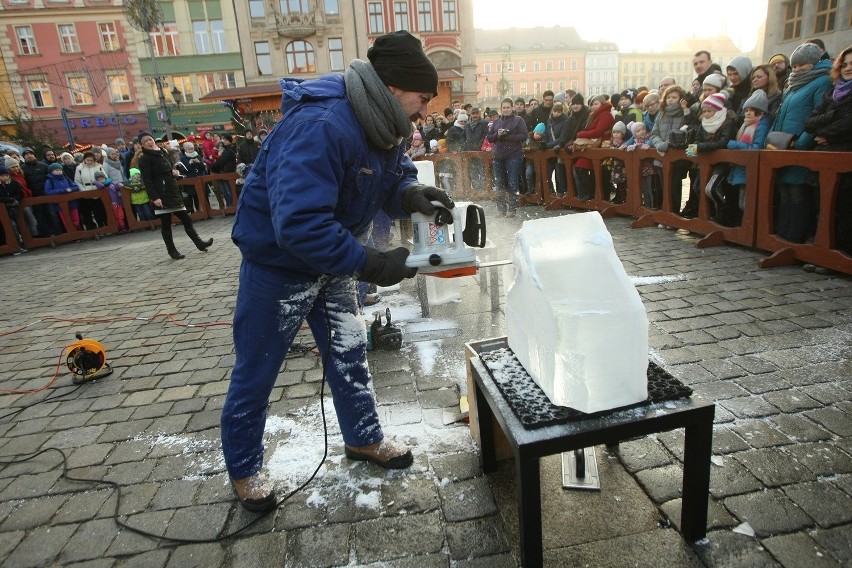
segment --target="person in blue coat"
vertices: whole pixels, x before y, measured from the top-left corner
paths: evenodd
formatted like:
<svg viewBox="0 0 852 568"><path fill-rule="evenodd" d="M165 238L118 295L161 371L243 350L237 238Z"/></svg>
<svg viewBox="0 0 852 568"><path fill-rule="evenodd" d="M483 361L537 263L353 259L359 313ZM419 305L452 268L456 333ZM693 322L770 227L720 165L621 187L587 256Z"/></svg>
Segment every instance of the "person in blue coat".
<svg viewBox="0 0 852 568"><path fill-rule="evenodd" d="M727 143L727 149L762 150L765 146L767 134L771 125L769 117L769 100L765 92L761 89L756 89L743 104L744 121L737 134L736 138ZM731 221L730 226L740 226L741 224L745 205L747 174L745 166L732 164L727 180L730 185L736 190L738 207L735 211L732 207L725 207L724 219Z"/></svg>
<svg viewBox="0 0 852 568"><path fill-rule="evenodd" d="M311 80L282 79L282 116L262 144L241 192L231 234L242 255L236 309L233 322L236 359L221 417L222 443L226 466L239 502L250 511L265 511L277 506L274 488L261 472L264 452L263 435L270 394L287 353L304 320L308 324L319 349L348 458L369 461L385 468L407 468L414 460L407 446L386 436L380 424L366 356L366 326L358 310L355 289L358 280L389 287L417 273L405 264L409 251L402 247L382 252L366 247L374 217L381 209L393 218L407 217L414 212L436 215L435 199L449 209L455 205L445 191L418 183L416 167L406 155L404 141L412 135L412 119L426 116L426 107L437 91L438 77L419 40L403 30L378 37L367 53L369 62L354 59L345 72L330 74Z"/></svg>
<svg viewBox="0 0 852 568"><path fill-rule="evenodd" d="M827 60L821 60L821 51L817 45L806 43L796 48L790 59L793 71L788 78L781 105L771 130L792 134L796 137L794 150L811 150L815 143L812 135L804 130L804 123L814 109L821 103L823 95L832 86L830 76L831 62ZM779 169L776 178L777 212L775 231L778 236L794 243L802 243L806 239L815 204L806 183L809 169L799 166L792 166Z"/></svg>

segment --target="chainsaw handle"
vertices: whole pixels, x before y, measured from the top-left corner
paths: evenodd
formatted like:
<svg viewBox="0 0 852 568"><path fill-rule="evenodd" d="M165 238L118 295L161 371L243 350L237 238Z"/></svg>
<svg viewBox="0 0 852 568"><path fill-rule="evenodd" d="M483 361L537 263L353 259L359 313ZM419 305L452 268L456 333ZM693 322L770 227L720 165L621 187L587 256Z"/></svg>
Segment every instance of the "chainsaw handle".
<svg viewBox="0 0 852 568"><path fill-rule="evenodd" d="M472 203L467 205L465 227L462 233L464 243L470 247L484 248L486 243L486 226L484 210L481 206Z"/></svg>
<svg viewBox="0 0 852 568"><path fill-rule="evenodd" d="M441 226L452 224L454 220L452 212L444 204L436 200L430 201L436 208L434 220L434 225Z"/></svg>

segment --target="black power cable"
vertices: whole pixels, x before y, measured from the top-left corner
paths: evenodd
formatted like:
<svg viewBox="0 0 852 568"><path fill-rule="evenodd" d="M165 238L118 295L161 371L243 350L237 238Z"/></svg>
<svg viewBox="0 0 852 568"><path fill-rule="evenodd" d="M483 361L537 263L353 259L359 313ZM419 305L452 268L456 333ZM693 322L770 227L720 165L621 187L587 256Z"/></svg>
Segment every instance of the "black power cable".
<svg viewBox="0 0 852 568"><path fill-rule="evenodd" d="M192 538L166 537L133 526L121 519L120 510L122 487L116 482L99 479L76 477L69 474L68 457L60 448L46 448L32 454L17 456L12 460L0 460L0 465L5 466L32 460L41 455L51 452L57 452L62 458L62 477L70 481L98 485L104 484L113 487L116 491L116 502L113 518L114 522L121 527L147 537L167 542L182 544L195 543L195 544L220 542L241 534L262 520L311 483L315 478L327 458L328 452L328 433L324 402L326 371L328 365L332 342L332 337L330 316L328 312L326 292L330 282L326 282L320 290L319 294L323 303L323 310L327 327L327 346L323 361L323 368L320 397L320 403L323 426L324 440L324 454L314 471L306 481L290 492L277 502L275 507L262 513L256 518L234 531L220 536L208 538ZM57 397L50 397L0 417L0 419L13 415L35 405ZM82 383L77 385L70 391L59 396L70 394L86 383Z"/></svg>

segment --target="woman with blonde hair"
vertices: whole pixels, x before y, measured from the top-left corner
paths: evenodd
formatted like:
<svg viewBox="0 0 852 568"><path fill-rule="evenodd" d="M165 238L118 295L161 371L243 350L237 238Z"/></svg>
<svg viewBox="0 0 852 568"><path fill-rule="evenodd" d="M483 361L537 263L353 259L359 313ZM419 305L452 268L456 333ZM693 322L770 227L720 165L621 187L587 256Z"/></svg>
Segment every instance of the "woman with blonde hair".
<svg viewBox="0 0 852 568"><path fill-rule="evenodd" d="M777 79L773 69L769 64L763 64L754 68L750 76L752 88L752 95L756 89L761 89L766 93L769 104L767 115L772 122L782 102L782 93L777 83Z"/></svg>

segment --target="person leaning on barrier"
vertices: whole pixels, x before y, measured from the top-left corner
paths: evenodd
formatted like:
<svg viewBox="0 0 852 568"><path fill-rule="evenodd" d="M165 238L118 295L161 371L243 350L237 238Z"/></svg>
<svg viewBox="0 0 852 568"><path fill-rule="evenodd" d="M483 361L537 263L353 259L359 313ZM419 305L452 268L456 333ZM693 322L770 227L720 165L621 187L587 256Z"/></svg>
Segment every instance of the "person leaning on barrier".
<svg viewBox="0 0 852 568"><path fill-rule="evenodd" d="M831 62L820 59L822 53L817 45L806 43L796 48L791 57L793 71L789 77L783 96L783 101L770 131L791 134L795 140L793 148L797 150L808 150L814 146L814 139L804 128L804 123L831 85L829 74ZM778 236L794 243L802 243L807 239L810 228L813 224L813 214L816 205L813 194L806 184L810 171L804 166L788 166L778 170L776 174L776 191L778 203L775 231Z"/></svg>
<svg viewBox="0 0 852 568"><path fill-rule="evenodd" d="M804 124L804 130L813 136L817 151L852 152L852 45L843 50L834 61L830 75L834 86L824 93L821 104L815 108ZM843 251L848 254L852 254L852 173L844 173L839 176L835 209L835 248ZM839 160L850 160L848 156L838 156Z"/></svg>

